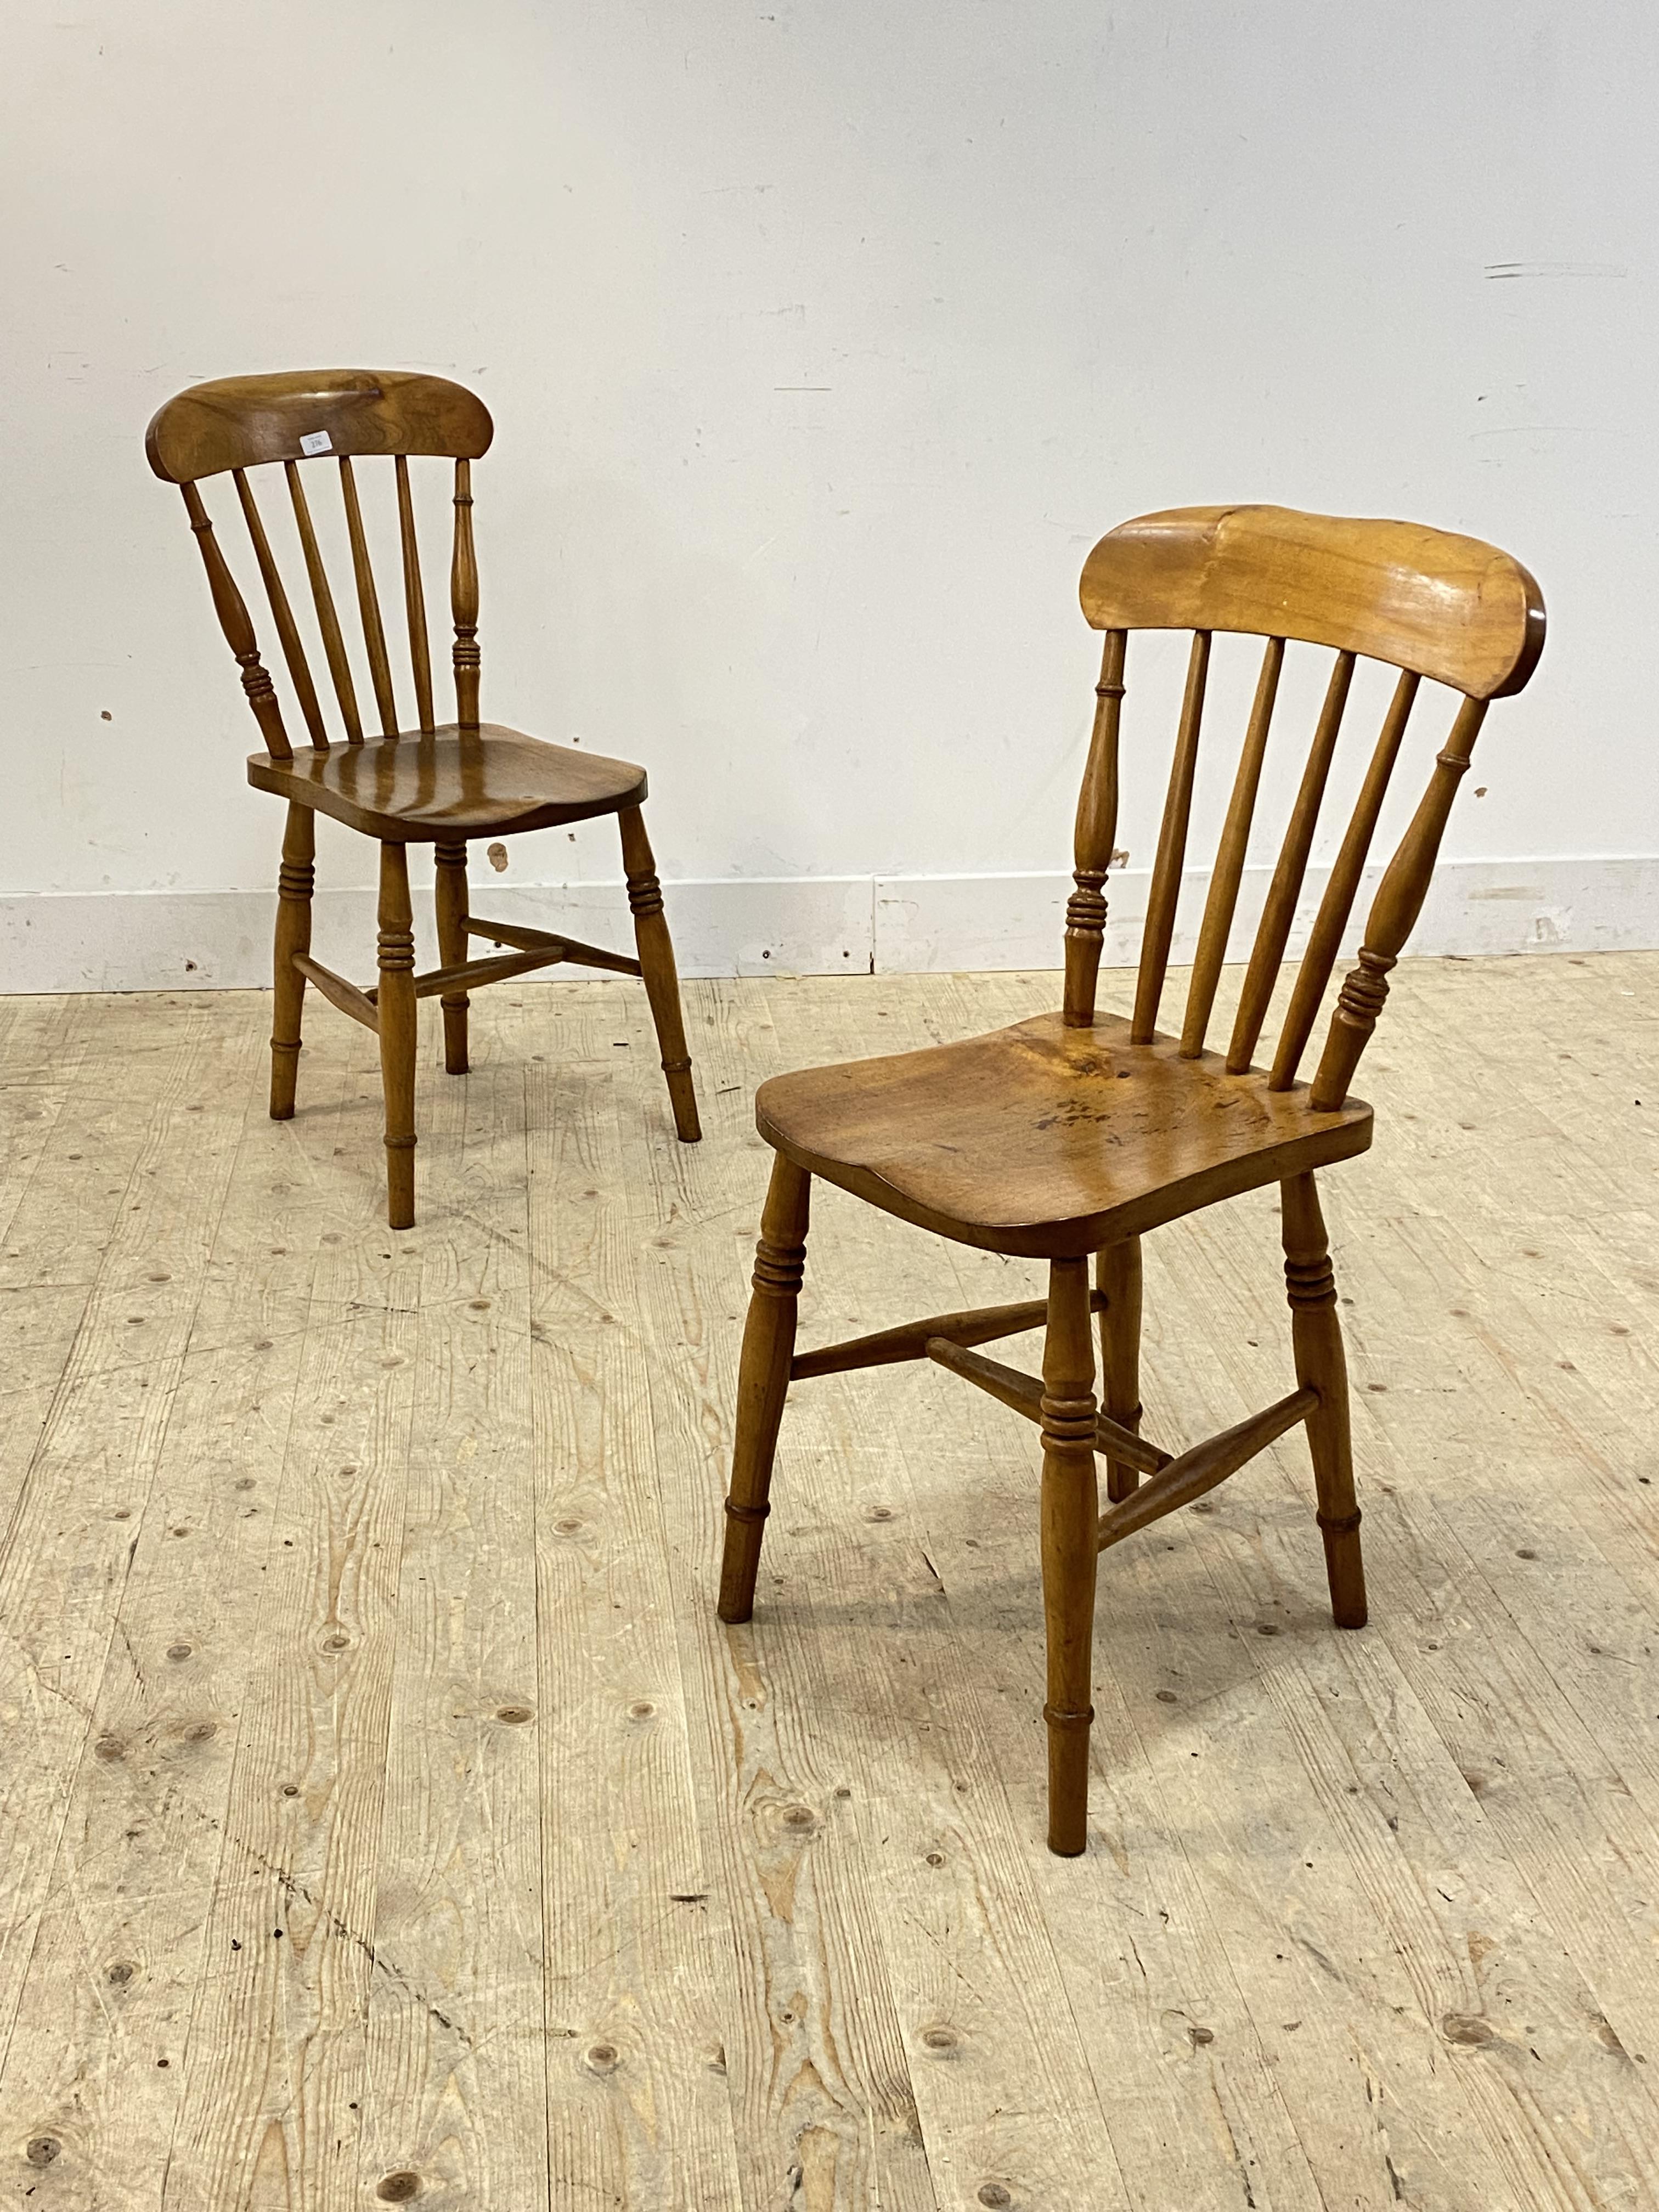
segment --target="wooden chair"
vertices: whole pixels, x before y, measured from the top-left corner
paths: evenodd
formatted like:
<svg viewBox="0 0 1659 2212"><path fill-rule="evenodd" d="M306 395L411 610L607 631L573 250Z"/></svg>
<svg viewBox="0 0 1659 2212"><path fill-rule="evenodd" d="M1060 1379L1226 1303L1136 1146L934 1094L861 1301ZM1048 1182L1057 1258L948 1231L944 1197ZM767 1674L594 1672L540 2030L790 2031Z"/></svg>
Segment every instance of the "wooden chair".
<svg viewBox="0 0 1659 2212"><path fill-rule="evenodd" d="M288 801L276 931L270 1115L293 1115L306 983L379 1036L385 1101L389 1224L413 1226L416 1002L436 994L442 1004L447 1071L467 1072L469 989L563 961L642 977L652 1008L678 1135L689 1143L701 1135L672 949L642 813L647 775L634 764L539 740L479 718L478 586L471 520L471 465L491 444L492 420L477 397L438 376L325 370L229 379L196 386L167 402L149 426L146 453L157 476L180 485L218 616L265 745L247 762L249 782ZM639 957L624 957L562 934L485 921L469 911L466 843L608 814L617 815ZM315 814L321 811L380 842L378 983L362 989L310 957ZM454 462L451 586L456 720L435 722L427 619L408 465L412 456L445 456ZM401 726L353 460L368 455L392 457L416 723ZM214 532L198 484L229 471L310 747L296 758L243 600ZM281 464L345 742L331 744L318 690L247 471L267 462ZM380 735L366 736L353 672L301 475L307 463L337 477ZM435 846L438 968L416 974L406 848L422 842ZM499 957L468 959L469 937L516 948Z"/></svg>
<svg viewBox="0 0 1659 2212"><path fill-rule="evenodd" d="M1429 884L1450 806L1490 700L1522 689L1541 651L1545 618L1536 585L1513 559L1478 541L1398 522L1336 519L1260 507L1173 511L1129 522L1100 541L1084 568L1080 597L1089 624L1107 635L1092 737L1075 823L1075 890L1067 906L1063 1011L953 1045L783 1075L760 1088L757 1124L775 1151L744 1334L719 1612L727 1623L750 1617L775 1443L789 1382L925 1357L988 1392L1042 1430L1041 1559L1046 1623L1050 1850L1084 1850L1097 1554L1218 1485L1296 1423L1307 1428L1334 1620L1350 1628L1366 1620L1343 1346L1315 1171L1368 1148L1373 1114L1347 1090ZM1174 1458L1139 1434L1142 1233L1269 1181L1279 1182L1296 1388L1274 1405ZM803 1354L793 1350L813 1175L906 1220L968 1245L1048 1261L1046 1300L933 1316ZM1194 631L1149 897L1132 1014L1096 1015L1096 993L1115 835L1127 633L1148 629ZM1158 1029L1183 867L1212 632L1263 635L1267 647L1209 887L1180 1035ZM1229 943L1286 639L1334 649L1335 662L1254 942L1226 1053L1206 1049L1206 1029ZM1269 1068L1253 1064L1287 944L1358 655L1401 672L1298 968ZM1411 709L1425 677L1462 694L1449 740L1373 900L1357 963L1342 985L1312 1085L1296 1079L1329 981ZM1041 1381L972 1347L1046 1324ZM1090 1313L1099 1315L1105 1403L1097 1405ZM1096 1456L1105 1459L1109 1510L1097 1512Z"/></svg>

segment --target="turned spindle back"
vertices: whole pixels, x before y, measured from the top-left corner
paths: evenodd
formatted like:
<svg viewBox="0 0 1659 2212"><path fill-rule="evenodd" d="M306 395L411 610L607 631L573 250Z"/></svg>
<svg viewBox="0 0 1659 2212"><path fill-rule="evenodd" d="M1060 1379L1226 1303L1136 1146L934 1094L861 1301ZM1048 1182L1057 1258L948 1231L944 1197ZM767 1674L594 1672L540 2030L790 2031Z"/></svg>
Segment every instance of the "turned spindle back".
<svg viewBox="0 0 1659 2212"><path fill-rule="evenodd" d="M471 521L471 463L487 451L493 434L489 415L477 396L443 378L398 372L333 370L231 378L192 386L162 406L148 428L145 449L156 475L180 485L224 635L242 670L242 684L270 756L289 760L293 752L271 677L260 660L253 627L198 488L202 479L229 471L299 712L313 748L326 751L330 740L319 694L248 471L280 464L345 741L361 744L364 732L351 660L316 531L307 483L341 501L368 668L381 736L435 728L429 642L409 466L410 457L442 456L454 462L454 519L450 578L457 725L469 729L479 721L478 584ZM353 460L368 456L392 458L414 705L414 723L401 722Z"/></svg>
<svg viewBox="0 0 1659 2212"><path fill-rule="evenodd" d="M1232 928L1287 640L1331 648L1335 658L1249 959L1226 1060L1234 1073L1251 1066L1285 955L1358 658L1377 659L1400 674L1298 967L1276 1047L1269 1087L1291 1089L1328 988L1413 705L1425 678L1462 694L1462 703L1425 795L1374 896L1356 965L1341 988L1310 1099L1315 1111L1339 1108L1387 994L1387 979L1422 908L1453 799L1490 700L1523 688L1542 650L1546 617L1536 583L1511 557L1480 541L1407 523L1321 516L1269 507L1173 510L1127 522L1097 544L1084 568L1079 593L1089 624L1106 633L1093 732L1076 817L1075 889L1067 907L1064 1019L1073 1027L1092 1024L1117 814L1118 745L1128 632L1190 629L1194 635L1143 933L1131 1034L1139 1043L1152 1040L1163 996L1184 869L1212 635L1227 631L1262 636L1266 646L1202 917L1180 1042L1183 1057L1200 1054Z"/></svg>

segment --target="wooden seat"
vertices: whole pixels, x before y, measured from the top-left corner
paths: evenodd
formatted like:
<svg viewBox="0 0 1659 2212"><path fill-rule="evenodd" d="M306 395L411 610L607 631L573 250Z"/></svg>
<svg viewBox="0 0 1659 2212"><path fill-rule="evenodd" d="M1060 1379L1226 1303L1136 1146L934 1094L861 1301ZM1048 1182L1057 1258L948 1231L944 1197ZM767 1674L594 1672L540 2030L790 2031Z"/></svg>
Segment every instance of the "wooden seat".
<svg viewBox="0 0 1659 2212"><path fill-rule="evenodd" d="M146 450L156 475L180 485L222 628L265 745L246 764L249 782L288 801L276 927L270 1115L294 1115L306 984L378 1035L385 1099L389 1224L414 1225L416 1009L421 997L441 996L447 1071L467 1073L469 989L564 960L642 977L652 1007L676 1129L684 1142L701 1134L672 950L641 807L647 788L643 769L480 720L479 590L472 522L471 467L492 442L491 418L477 397L441 377L391 372L331 370L228 379L194 386L167 403L149 424ZM485 921L470 912L466 842L604 816L617 815L638 957L586 945L564 934ZM362 988L311 958L315 815L322 811L380 842L378 981ZM410 459L445 456L454 466L450 587L456 720L437 724ZM401 721L355 459L391 458L415 724ZM274 683L199 487L228 473L308 744L296 757ZM340 726L334 741L250 471L279 465ZM322 471L335 479L362 635L360 653L348 646L305 483ZM439 967L417 975L406 856L411 842L434 845ZM514 948L489 958L467 959L469 937ZM360 699L372 695L380 734L366 735Z"/></svg>
<svg viewBox="0 0 1659 2212"><path fill-rule="evenodd" d="M646 771L633 763L540 740L501 725L484 724L471 731L449 723L430 732L407 732L286 760L256 754L247 761L249 783L331 817L376 838L417 842L495 836L568 823L640 805L647 795Z"/></svg>
<svg viewBox="0 0 1659 2212"><path fill-rule="evenodd" d="M1012 1255L1048 1258L1090 1253L1182 1215L1200 1190L1202 1202L1285 1179L1365 1150L1371 1139L1372 1109L1357 1100L1316 1117L1307 1113L1305 1085L1275 1093L1263 1071L1230 1074L1218 1054L1183 1060L1176 1037L1133 1044L1128 1021L1103 1016L1088 1029L1070 1028L1054 1013L958 1043L783 1075L763 1085L757 1096L757 1125L771 1145L798 1165L894 1214L957 1241Z"/></svg>
<svg viewBox="0 0 1659 2212"><path fill-rule="evenodd" d="M1428 887L1451 804L1490 701L1525 685L1544 642L1542 601L1528 572L1489 544L1412 525L1243 507L1169 511L1127 523L1100 541L1083 571L1082 606L1106 641L1076 826L1061 1011L965 1042L774 1078L757 1094L757 1126L777 1152L763 1218L742 1354L719 1612L730 1623L750 1618L778 1435L789 1382L926 1358L1039 1425L1042 1436L1041 1559L1048 1653L1048 1845L1061 1855L1084 1850L1097 1555L1224 1481L1291 1426L1306 1426L1334 1620L1355 1629L1367 1619L1338 1300L1315 1171L1367 1149L1373 1115L1348 1087ZM1139 1435L1140 1236L1199 1208L1278 1181L1295 1388L1231 1428L1175 1456ZM991 1309L942 1313L798 1353L794 1336L814 1175L908 1222L968 1244L1049 1261L1047 1297ZM1097 1012L1097 987L1117 830L1118 760L1128 632L1158 628L1194 631L1130 1011ZM1179 1032L1158 1029L1188 848L1213 635L1228 630L1266 638L1253 705L1237 752ZM1335 655L1255 928L1225 1053L1207 1049L1207 1031L1231 940L1288 641ZM1258 1065L1360 656L1399 672L1266 1060ZM1312 1083L1297 1079L1302 1058L1324 1009L1391 777L1425 680L1461 696L1421 799L1374 896L1356 961L1337 994ZM1040 1378L985 1357L976 1346L1040 1326L1046 1331ZM1097 1400L1090 1316L1099 1318L1102 1390ZM1098 1511L1097 1459L1104 1460L1109 1510Z"/></svg>

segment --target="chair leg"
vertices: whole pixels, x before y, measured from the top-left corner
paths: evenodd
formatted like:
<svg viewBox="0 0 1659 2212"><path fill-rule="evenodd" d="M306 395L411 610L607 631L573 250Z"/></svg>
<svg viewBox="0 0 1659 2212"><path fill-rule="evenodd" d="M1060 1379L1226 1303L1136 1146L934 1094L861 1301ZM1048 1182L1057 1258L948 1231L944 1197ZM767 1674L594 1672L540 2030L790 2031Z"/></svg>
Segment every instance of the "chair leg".
<svg viewBox="0 0 1659 2212"><path fill-rule="evenodd" d="M413 1227L415 1220L414 1103L416 1066L416 1006L414 982L415 955L406 847L399 842L381 844L378 920L379 1030L384 1102L389 1225L395 1230Z"/></svg>
<svg viewBox="0 0 1659 2212"><path fill-rule="evenodd" d="M1097 1286L1105 1302L1099 1318L1105 1414L1138 1434L1142 1412L1139 1385L1139 1350L1142 1321L1142 1265L1140 1239L1137 1236L1101 1250L1096 1257ZM1127 1498L1136 1489L1139 1478L1135 1468L1109 1459L1106 1470L1108 1499L1115 1504Z"/></svg>
<svg viewBox="0 0 1659 2212"><path fill-rule="evenodd" d="M279 872L278 902L274 944L274 1000L269 1114L275 1119L292 1118L295 1109L306 978L292 966L294 955L309 953L314 877L314 812L311 808L289 804Z"/></svg>
<svg viewBox="0 0 1659 2212"><path fill-rule="evenodd" d="M1287 1294L1291 1310L1295 1369L1298 1385L1316 1390L1320 1400L1306 1420L1318 1502L1317 1519L1323 1540L1334 1618L1338 1626L1359 1629L1367 1622L1367 1604L1352 1460L1347 1376L1328 1238L1312 1172L1288 1179L1281 1184L1283 1237Z"/></svg>
<svg viewBox="0 0 1659 2212"><path fill-rule="evenodd" d="M1092 1632L1097 1557L1098 1506L1094 1446L1096 1412L1087 1261L1079 1259L1051 1262L1040 1414L1043 1450L1041 1510L1042 1569L1047 1643L1047 1695L1044 1710L1048 1744L1048 1848L1060 1856L1079 1856L1085 1848L1089 1732L1094 1714L1091 1702Z"/></svg>
<svg viewBox="0 0 1659 2212"><path fill-rule="evenodd" d="M437 841L435 847L435 910L440 964L446 967L459 964L467 959L469 907L465 841ZM469 996L463 991L441 995L446 1073L458 1074L469 1072L468 1036Z"/></svg>
<svg viewBox="0 0 1659 2212"><path fill-rule="evenodd" d="M618 814L623 856L642 976L653 1014L678 1136L684 1142L697 1142L701 1130L683 1018L675 959L653 856L639 807L629 807Z"/></svg>
<svg viewBox="0 0 1659 2212"><path fill-rule="evenodd" d="M726 1520L718 1612L722 1621L738 1624L750 1619L769 1498L773 1461L787 1385L795 1337L798 1297L804 1273L811 1176L780 1154L775 1162L763 1217L741 1355L731 1487L725 1506Z"/></svg>

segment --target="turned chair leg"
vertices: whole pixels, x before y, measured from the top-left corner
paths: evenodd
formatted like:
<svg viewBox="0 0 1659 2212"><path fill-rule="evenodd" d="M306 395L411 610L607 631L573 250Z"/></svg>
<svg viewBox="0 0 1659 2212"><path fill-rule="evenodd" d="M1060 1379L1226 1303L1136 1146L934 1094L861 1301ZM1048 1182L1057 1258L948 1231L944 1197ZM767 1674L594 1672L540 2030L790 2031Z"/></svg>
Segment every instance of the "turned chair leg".
<svg viewBox="0 0 1659 2212"><path fill-rule="evenodd" d="M384 1100L389 1225L395 1230L413 1227L415 1220L414 1105L416 1066L416 1005L414 980L415 956L406 848L401 842L381 844L378 920L379 1030Z"/></svg>
<svg viewBox="0 0 1659 2212"><path fill-rule="evenodd" d="M465 842L438 841L435 846L435 910L440 964L447 968L464 963L467 959L469 907ZM469 1072L468 1036L469 996L463 991L444 994L440 1000L443 1022L446 1072L453 1075Z"/></svg>
<svg viewBox="0 0 1659 2212"><path fill-rule="evenodd" d="M314 882L314 812L311 808L289 804L279 872L278 902L274 944L274 1000L269 1114L275 1119L292 1118L295 1109L306 979L293 965L294 956L308 954L311 942L312 902Z"/></svg>
<svg viewBox="0 0 1659 2212"><path fill-rule="evenodd" d="M739 1367L737 1419L718 1608L721 1620L738 1624L750 1618L769 1499L772 1467L795 1340L798 1299L804 1273L811 1182L809 1175L780 1154L775 1162L762 1221Z"/></svg>
<svg viewBox="0 0 1659 2212"><path fill-rule="evenodd" d="M1285 1279L1292 1317L1293 1351L1297 1383L1317 1392L1319 1401L1305 1419L1318 1498L1317 1519L1323 1540L1334 1618L1339 1627L1360 1628L1367 1622L1367 1603L1352 1459L1347 1376L1328 1237L1312 1172L1285 1180L1281 1186Z"/></svg>
<svg viewBox="0 0 1659 2212"><path fill-rule="evenodd" d="M1048 1848L1058 1855L1076 1856L1085 1849L1089 1733L1094 1713L1091 1701L1092 1635L1097 1556L1098 1507L1094 1447L1096 1409L1087 1261L1079 1259L1051 1261L1040 1414L1043 1453L1041 1503L1042 1569L1047 1643L1047 1697L1043 1710L1048 1740Z"/></svg>
<svg viewBox="0 0 1659 2212"><path fill-rule="evenodd" d="M701 1130L684 1030L675 960L653 856L639 807L622 810L619 817L623 856L642 976L653 1015L678 1135L684 1143L698 1141Z"/></svg>
<svg viewBox="0 0 1659 2212"><path fill-rule="evenodd" d="M1139 1352L1142 1322L1142 1265L1140 1239L1137 1236L1101 1250L1097 1256L1097 1286L1104 1303L1099 1318L1103 1385L1103 1408L1108 1417L1138 1433L1140 1421ZM1139 1478L1135 1468L1109 1459L1106 1469L1108 1498L1115 1504L1126 1498L1136 1489Z"/></svg>

